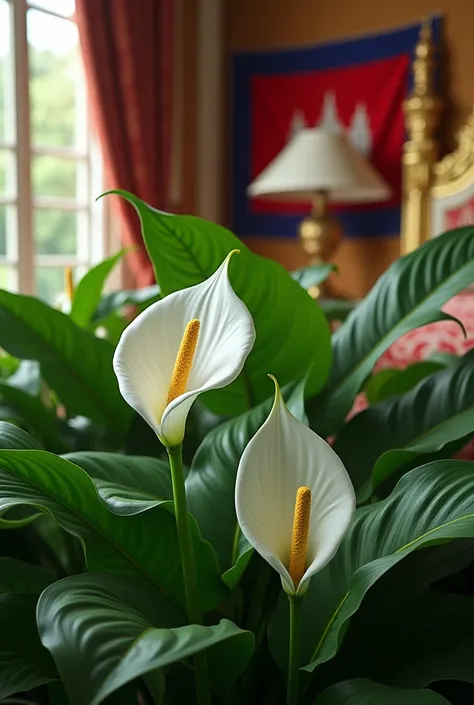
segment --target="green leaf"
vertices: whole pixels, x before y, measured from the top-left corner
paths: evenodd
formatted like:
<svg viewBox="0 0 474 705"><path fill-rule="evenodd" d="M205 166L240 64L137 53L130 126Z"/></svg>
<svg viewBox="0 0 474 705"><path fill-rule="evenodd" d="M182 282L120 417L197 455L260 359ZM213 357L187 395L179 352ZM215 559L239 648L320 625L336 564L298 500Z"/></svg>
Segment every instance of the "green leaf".
<svg viewBox="0 0 474 705"><path fill-rule="evenodd" d="M282 386L305 375L316 359L319 365L311 378L311 393L316 393L326 380L331 362L330 351L330 333L326 319L319 307L279 263L252 253L238 238L221 226L192 216L172 215L158 211L126 191L112 191L127 200L134 206L140 218L144 240L164 295L199 283L211 276L232 250L239 249L241 254L230 261L229 274L234 290L247 306L254 320L257 334L256 342L242 373L234 383L224 389L213 391L203 396L203 400L214 412L225 415L236 415L265 400L272 392L272 386L267 374L272 373Z"/></svg>
<svg viewBox="0 0 474 705"><path fill-rule="evenodd" d="M84 575L66 579L54 584L43 593L38 604L38 626L43 644L51 651L69 695L71 705L97 705L123 685L140 676L182 660L203 649L209 649L209 666L212 680L218 686L223 682L230 686L245 667L253 651L253 634L243 631L227 620L222 620L219 625L208 627L193 625L170 628L173 624L173 616L168 605L156 593L143 591L133 583L97 575Z"/></svg>
<svg viewBox="0 0 474 705"><path fill-rule="evenodd" d="M327 664L327 669L344 677L355 674L359 674L377 681L405 688L424 688L437 681L455 680L474 683L474 634L471 627L474 616L474 600L471 596L445 593L436 588L417 592L407 585L401 587L396 577L392 582L390 572L372 588L358 611L352 618L340 650L336 657ZM407 571L405 581L409 581L411 571ZM411 568L416 562L411 561Z"/></svg>
<svg viewBox="0 0 474 705"><path fill-rule="evenodd" d="M335 451L339 454L350 473L360 501L366 501L377 487L399 469L419 456L430 456L439 452L448 444L455 442L462 448L465 437L474 432L474 351L470 351L456 363L424 379L414 388L405 395L388 399L356 415L341 431L334 445Z"/></svg>
<svg viewBox="0 0 474 705"><path fill-rule="evenodd" d="M112 314L119 312L124 307L128 305L140 305L144 308L161 298L160 289L157 284L136 290L124 290L112 292L102 297L98 304L93 318L93 322L97 323L108 317Z"/></svg>
<svg viewBox="0 0 474 705"><path fill-rule="evenodd" d="M338 683L330 688L317 698L314 705L382 705L429 705L449 705L448 701L440 695L430 690L407 690L391 687L364 679L355 679Z"/></svg>
<svg viewBox="0 0 474 705"><path fill-rule="evenodd" d="M122 577L93 573L74 576L54 583L43 592L38 602L37 613L38 629L42 643L51 652L68 694L70 703L91 704L102 683L138 637L152 626L174 626L182 623L182 615L176 611L166 598L150 586Z"/></svg>
<svg viewBox="0 0 474 705"><path fill-rule="evenodd" d="M222 571L226 571L235 565L239 557L249 553L248 546L239 545L240 533L237 522L234 499L236 474L241 455L248 443L269 415L273 400L269 399L251 410L222 424L206 435L193 460L186 482L186 489L189 510L196 520L205 539L211 543L216 551ZM304 420L304 380L283 390L289 408L300 420ZM240 563L237 573L226 574L232 585L248 561L248 554L244 564Z"/></svg>
<svg viewBox="0 0 474 705"><path fill-rule="evenodd" d="M99 452L75 452L62 456L80 467L93 479L102 500L109 510L119 514L135 514L172 498L170 470L167 462L154 458L135 456L125 456L113 453Z"/></svg>
<svg viewBox="0 0 474 705"><path fill-rule="evenodd" d="M55 580L55 574L51 571L40 566L31 564L12 558L0 557L0 593L19 594L28 594L39 595L42 591L45 588Z"/></svg>
<svg viewBox="0 0 474 705"><path fill-rule="evenodd" d="M411 471L402 478L390 496L386 500L358 509L355 519L337 553L327 567L313 577L303 603L303 662L310 662L304 670L312 671L316 666L329 660L336 654L348 620L359 608L366 593L383 575L413 551L445 541L474 537L474 464L462 461L446 460L431 463ZM287 628L286 606L283 600L274 616L271 630L270 645L279 663L285 663L285 636Z"/></svg>
<svg viewBox="0 0 474 705"><path fill-rule="evenodd" d="M103 504L91 479L80 467L64 459L42 451L0 451L0 511L19 505L30 505L52 516L63 529L81 539L85 550L88 568L114 574L129 576L157 587L181 605L185 604L175 519L169 511L160 507L131 516L119 516L110 512ZM194 526L193 536L198 574L198 583L203 612L212 609L222 599L223 590L214 553L211 546L202 540Z"/></svg>
<svg viewBox="0 0 474 705"><path fill-rule="evenodd" d="M370 379L365 389L366 396L371 405L381 402L391 397L399 395L409 391L414 387L422 380L428 376L445 368L447 364L443 364L433 361L422 361L410 365L403 369L398 369L388 368L382 370Z"/></svg>
<svg viewBox="0 0 474 705"><path fill-rule="evenodd" d="M333 364L326 391L321 398L313 401L309 414L312 426L322 435L328 435L337 430L350 410L356 395L378 359L388 347L406 332L431 322L454 319L439 309L451 298L474 281L474 227L465 227L431 239L416 251L401 258L391 265L365 298L336 332L333 339Z"/></svg>
<svg viewBox="0 0 474 705"><path fill-rule="evenodd" d="M66 451L67 447L59 435L57 420L51 410L46 408L39 397L36 397L8 384L0 382L0 398L6 401L20 416L25 425L37 436L50 451L60 453Z"/></svg>
<svg viewBox="0 0 474 705"><path fill-rule="evenodd" d="M333 264L323 263L301 268L290 272L292 278L300 284L300 286L307 290L324 282L332 272L337 271L337 266Z"/></svg>
<svg viewBox="0 0 474 705"><path fill-rule="evenodd" d="M115 266L131 248L124 248L114 255L107 258L95 266L88 270L79 282L74 292L71 310L69 315L73 322L80 327L85 328L91 323L93 316L100 301L103 288L108 277Z"/></svg>
<svg viewBox="0 0 474 705"><path fill-rule="evenodd" d="M209 626L191 625L170 629L149 629L136 640L122 660L111 673L93 700L93 705L97 705L105 697L125 683L154 669L158 669L183 660L202 650L210 649L208 657L211 680L221 688L229 688L242 672L250 659L254 648L254 638L252 632L244 631L228 620L222 619L218 625Z"/></svg>
<svg viewBox="0 0 474 705"><path fill-rule="evenodd" d="M0 345L19 358L34 359L40 362L42 376L47 383L58 395L70 415L83 415L106 427L112 427L122 435L128 428L132 413L120 394L112 366L113 348L110 344L79 328L65 315L34 298L0 291Z"/></svg>
<svg viewBox="0 0 474 705"><path fill-rule="evenodd" d="M35 439L23 430L7 422L0 421L0 448L3 449L31 450L32 449L42 450L41 444Z"/></svg>
<svg viewBox="0 0 474 705"><path fill-rule="evenodd" d="M37 597L33 595L0 595L0 701L10 696L27 691L57 679L57 673L50 655L40 642L38 635L35 616Z"/></svg>

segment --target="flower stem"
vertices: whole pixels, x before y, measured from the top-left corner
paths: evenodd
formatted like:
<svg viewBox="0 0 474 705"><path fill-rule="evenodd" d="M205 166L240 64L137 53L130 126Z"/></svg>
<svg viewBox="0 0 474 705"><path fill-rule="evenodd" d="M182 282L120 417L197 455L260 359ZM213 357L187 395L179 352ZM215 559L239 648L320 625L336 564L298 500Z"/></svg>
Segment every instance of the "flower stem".
<svg viewBox="0 0 474 705"><path fill-rule="evenodd" d="M290 633L289 634L289 659L288 672L287 695L286 705L297 705L298 700L299 682L299 672L301 656L301 611L302 599L294 596L289 596Z"/></svg>
<svg viewBox="0 0 474 705"><path fill-rule="evenodd" d="M183 576L188 618L190 624L202 624L202 615L199 603L199 596L197 586L194 552L188 515L182 459L182 445L167 448L171 472L174 505ZM198 705L211 705L206 653L202 651L194 654L194 664L197 699Z"/></svg>

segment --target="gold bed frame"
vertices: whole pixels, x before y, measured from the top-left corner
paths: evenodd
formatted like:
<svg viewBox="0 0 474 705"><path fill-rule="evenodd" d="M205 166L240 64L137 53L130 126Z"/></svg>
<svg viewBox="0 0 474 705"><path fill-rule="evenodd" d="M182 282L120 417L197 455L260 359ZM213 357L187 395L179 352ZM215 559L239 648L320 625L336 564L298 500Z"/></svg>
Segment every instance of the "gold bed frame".
<svg viewBox="0 0 474 705"><path fill-rule="evenodd" d="M431 237L431 212L433 199L455 195L474 183L474 111L458 134L458 147L438 162L438 143L435 137L443 105L434 88L434 75L436 66L435 51L430 24L424 23L420 33L420 37L416 47L413 68L414 85L412 93L403 105L408 139L404 146L402 162L402 186L403 192L401 238L401 253L404 254L417 248Z"/></svg>

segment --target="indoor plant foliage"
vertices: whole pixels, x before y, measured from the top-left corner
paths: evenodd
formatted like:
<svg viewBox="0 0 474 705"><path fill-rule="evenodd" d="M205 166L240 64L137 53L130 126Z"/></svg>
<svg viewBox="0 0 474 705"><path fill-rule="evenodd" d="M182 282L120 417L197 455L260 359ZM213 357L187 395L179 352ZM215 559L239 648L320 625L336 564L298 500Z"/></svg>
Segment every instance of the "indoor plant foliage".
<svg viewBox="0 0 474 705"><path fill-rule="evenodd" d="M428 705L468 702L474 680L474 600L470 578L474 532L474 475L471 462L451 459L474 434L474 354L423 363L406 373L372 376L374 364L391 343L408 330L445 318L443 303L474 281L474 228L444 234L393 264L331 337L327 315L305 290L331 271L315 267L289 274L276 263L254 255L226 229L193 217L162 214L128 193L122 193L136 208L159 287L102 295L103 283L123 252L93 268L68 294L69 304L58 311L35 299L0 291L0 627L0 700L18 696L31 702L97 705L102 702L232 704L370 705L374 703ZM346 422L357 392L366 388L371 407Z"/></svg>

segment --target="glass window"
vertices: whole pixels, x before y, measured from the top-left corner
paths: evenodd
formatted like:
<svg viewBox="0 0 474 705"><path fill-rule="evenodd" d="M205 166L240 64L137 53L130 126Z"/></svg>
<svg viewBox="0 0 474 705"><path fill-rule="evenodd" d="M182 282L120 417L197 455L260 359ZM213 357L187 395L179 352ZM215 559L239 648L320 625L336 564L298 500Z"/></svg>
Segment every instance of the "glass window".
<svg viewBox="0 0 474 705"><path fill-rule="evenodd" d="M85 128L86 116L81 114L86 107L81 100L84 92L79 50L79 42L77 28L70 20L64 19L39 11L30 9L27 14L27 20L30 76L29 80L31 137L32 146L65 147L85 147L87 136Z"/></svg>
<svg viewBox="0 0 474 705"><path fill-rule="evenodd" d="M89 124L86 86L77 28L74 21L75 0L26 0L27 13L24 0L0 0L0 287L17 288L26 293L33 293L53 304L64 289L64 271L67 266L82 271L107 254L102 202L94 200L102 188L97 177L97 166L101 161ZM28 64L20 59L27 54Z"/></svg>
<svg viewBox="0 0 474 705"><path fill-rule="evenodd" d="M75 12L75 0L31 0L31 5L66 17L72 17Z"/></svg>
<svg viewBox="0 0 474 705"><path fill-rule="evenodd" d="M13 40L13 24L12 5L6 0L0 0L0 144L13 144L15 137L15 108L14 73Z"/></svg>

